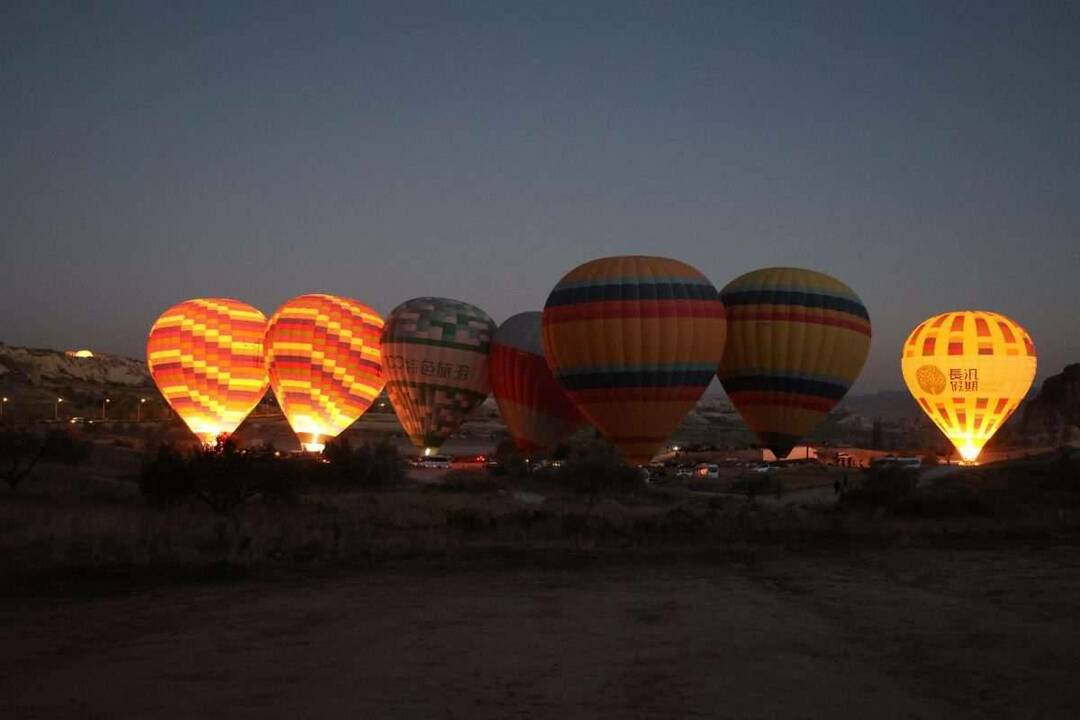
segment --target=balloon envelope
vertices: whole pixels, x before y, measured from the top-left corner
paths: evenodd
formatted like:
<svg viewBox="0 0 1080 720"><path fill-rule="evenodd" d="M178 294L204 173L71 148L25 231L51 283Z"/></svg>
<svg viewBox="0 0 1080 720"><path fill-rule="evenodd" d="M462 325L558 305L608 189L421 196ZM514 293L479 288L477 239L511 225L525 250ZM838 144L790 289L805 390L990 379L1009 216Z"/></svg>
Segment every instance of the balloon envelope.
<svg viewBox="0 0 1080 720"><path fill-rule="evenodd" d="M780 458L787 457L793 447L814 430L851 387L862 369L870 347L871 327L868 312L857 294L843 282L822 273L798 268L764 268L739 276L720 291L728 316L728 340L718 375L732 403L762 444Z"/></svg>
<svg viewBox="0 0 1080 720"><path fill-rule="evenodd" d="M920 324L907 339L902 348L901 369L908 388L924 411L954 445L965 461L974 462L985 444L1016 409L1032 384L1036 372L1037 360L1034 345L1028 333L1016 322L998 313L979 311L954 311L937 315Z"/></svg>
<svg viewBox="0 0 1080 720"><path fill-rule="evenodd" d="M488 364L489 347L496 326L484 311L470 304L446 298L423 297L409 300L395 308L388 316L382 337L388 394L403 427L414 445L429 452L437 451L449 436L486 397L489 391Z"/></svg>
<svg viewBox="0 0 1080 720"><path fill-rule="evenodd" d="M168 403L203 444L211 445L220 434L232 433L264 396L268 382L263 355L263 340L267 319L259 310L241 301L225 298L189 299L168 309L152 325L147 344L147 358L150 374Z"/></svg>
<svg viewBox="0 0 1080 720"><path fill-rule="evenodd" d="M502 418L518 449L527 453L551 447L573 434L583 421L573 402L555 379L544 357L541 336L541 312L527 312L512 316L500 325L491 344L489 363L489 373L491 388Z"/></svg>
<svg viewBox="0 0 1080 720"><path fill-rule="evenodd" d="M579 266L564 276L549 295L543 315L543 336L545 355L554 374L581 412L617 447L628 462L647 463L664 444L709 385L723 352L725 336L725 313L715 288L697 269L677 260L642 255L597 259Z"/></svg>
<svg viewBox="0 0 1080 720"><path fill-rule="evenodd" d="M326 440L335 437L359 418L370 406L384 386L380 337L383 326L383 319L371 308L355 300L326 294L307 294L288 300L271 316L266 333L266 362L270 383L283 413L305 450L320 451Z"/></svg>

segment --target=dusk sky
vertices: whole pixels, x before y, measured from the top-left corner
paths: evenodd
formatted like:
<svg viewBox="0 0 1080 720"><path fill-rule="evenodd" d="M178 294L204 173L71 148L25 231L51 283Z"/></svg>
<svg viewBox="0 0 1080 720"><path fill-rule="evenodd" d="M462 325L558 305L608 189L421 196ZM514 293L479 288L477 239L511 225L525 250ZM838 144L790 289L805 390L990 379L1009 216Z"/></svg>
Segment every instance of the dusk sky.
<svg viewBox="0 0 1080 720"><path fill-rule="evenodd" d="M874 324L873 350L855 392L903 388L898 363L900 342L919 321L936 312L962 308L997 310L1027 326L1038 348L1041 378L1080 358L1080 5L1073 3L768 3L609 3L348 3L333 5L242 3L4 3L0 16L0 342L51 348L85 347L141 357L150 323L170 304L195 296L229 296L249 301L268 314L291 295L319 291L350 295L384 313L414 295L443 295L478 304L497 320L540 307L565 271L595 256L641 253L676 257L701 269L719 287L745 271L772 264L808 267L840 277L862 296Z"/></svg>

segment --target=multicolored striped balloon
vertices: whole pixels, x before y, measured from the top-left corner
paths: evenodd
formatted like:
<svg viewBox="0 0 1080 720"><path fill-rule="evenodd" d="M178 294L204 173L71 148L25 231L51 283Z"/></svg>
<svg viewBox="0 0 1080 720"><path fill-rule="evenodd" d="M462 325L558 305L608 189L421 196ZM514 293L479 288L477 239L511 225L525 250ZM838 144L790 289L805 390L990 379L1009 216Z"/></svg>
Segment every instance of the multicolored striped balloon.
<svg viewBox="0 0 1080 720"><path fill-rule="evenodd" d="M1025 329L1013 320L997 313L981 311L952 311L933 316L916 327L903 345L901 367L907 386L926 414L955 446L965 461L974 462L987 442L1014 412L1028 391L1036 374L1037 360L1033 341Z"/></svg>
<svg viewBox="0 0 1080 720"><path fill-rule="evenodd" d="M715 288L701 272L678 260L644 256L627 256L598 259L579 266L564 276L549 295L542 318L545 355L553 373L580 410L619 450L627 462L646 464L665 443L708 386L723 353L725 338L725 313Z"/></svg>
<svg viewBox="0 0 1080 720"><path fill-rule="evenodd" d="M263 340L267 320L260 310L240 301L226 298L187 299L167 310L152 325L147 344L147 359L150 374L167 402L204 445L212 445L219 435L232 433L260 401L266 391L268 380L263 357Z"/></svg>
<svg viewBox="0 0 1080 720"><path fill-rule="evenodd" d="M573 402L555 379L544 357L541 335L542 312L526 312L512 316L500 325L491 344L489 364L490 384L502 418L519 451L529 453L552 447L573 434L584 421Z"/></svg>
<svg viewBox="0 0 1080 720"><path fill-rule="evenodd" d="M405 301L389 314L382 336L388 395L407 434L413 444L429 453L436 452L472 411L483 402L489 392L488 355L495 324L484 311L467 303L446 298L423 297Z"/></svg>
<svg viewBox="0 0 1080 720"><path fill-rule="evenodd" d="M369 408L385 384L380 338L384 322L377 312L356 300L327 294L307 294L288 300L271 316L266 333L266 362L271 386L282 410L305 450L320 452L327 439L332 439L352 424Z"/></svg>
<svg viewBox="0 0 1080 720"><path fill-rule="evenodd" d="M827 416L858 377L870 349L871 323L865 306L853 290L835 278L810 270L783 267L760 269L738 277L720 291L728 316L729 330L728 341L718 375L735 408L765 447L781 460Z"/></svg>

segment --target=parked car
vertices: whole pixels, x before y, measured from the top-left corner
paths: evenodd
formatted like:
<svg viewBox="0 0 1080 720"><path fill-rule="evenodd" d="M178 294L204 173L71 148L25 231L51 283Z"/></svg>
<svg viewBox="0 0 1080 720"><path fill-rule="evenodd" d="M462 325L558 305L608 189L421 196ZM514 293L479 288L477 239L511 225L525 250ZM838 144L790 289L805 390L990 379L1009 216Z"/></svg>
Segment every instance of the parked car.
<svg viewBox="0 0 1080 720"><path fill-rule="evenodd" d="M691 478L693 475L693 468L686 466L681 466L677 468L675 475L678 478Z"/></svg>
<svg viewBox="0 0 1080 720"><path fill-rule="evenodd" d="M711 479L715 479L719 478L719 466L711 463L700 463L694 468L693 477L698 480Z"/></svg>
<svg viewBox="0 0 1080 720"><path fill-rule="evenodd" d="M422 457L418 461L419 468L432 469L451 469L452 457L444 455L431 455Z"/></svg>

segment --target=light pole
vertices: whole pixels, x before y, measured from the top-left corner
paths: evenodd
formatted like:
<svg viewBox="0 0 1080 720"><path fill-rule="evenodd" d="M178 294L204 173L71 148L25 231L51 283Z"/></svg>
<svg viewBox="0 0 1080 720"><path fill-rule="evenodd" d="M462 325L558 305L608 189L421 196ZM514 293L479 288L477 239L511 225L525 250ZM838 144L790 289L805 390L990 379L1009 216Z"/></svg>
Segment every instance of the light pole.
<svg viewBox="0 0 1080 720"><path fill-rule="evenodd" d="M58 397L54 405L54 421L59 421L59 407L62 402L64 398Z"/></svg>
<svg viewBox="0 0 1080 720"><path fill-rule="evenodd" d="M102 404L102 419L103 421L107 419L107 405L112 402L110 398L104 398Z"/></svg>
<svg viewBox="0 0 1080 720"><path fill-rule="evenodd" d="M0 402L0 421L2 421L4 416L4 408L9 401L9 398L5 396L6 397L2 397L2 402Z"/></svg>
<svg viewBox="0 0 1080 720"><path fill-rule="evenodd" d="M141 422L142 410L142 405L146 403L146 398L141 398L138 407L138 411L137 418L138 422Z"/></svg>

